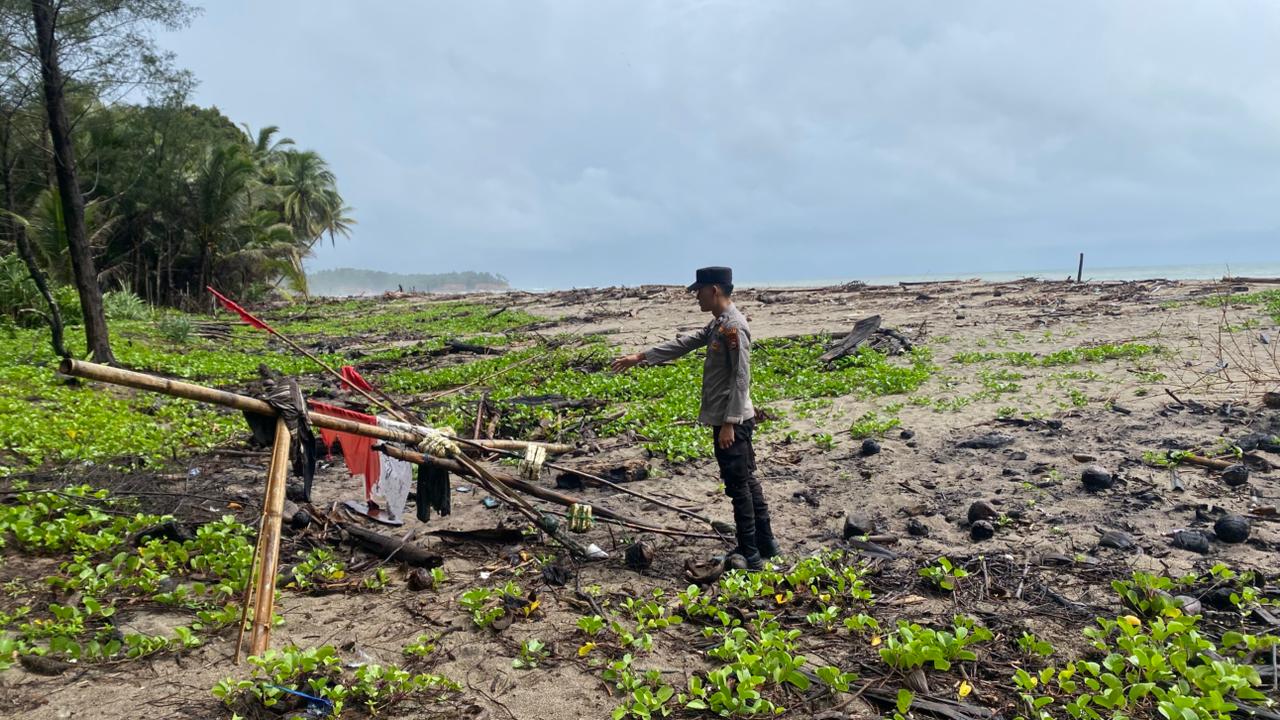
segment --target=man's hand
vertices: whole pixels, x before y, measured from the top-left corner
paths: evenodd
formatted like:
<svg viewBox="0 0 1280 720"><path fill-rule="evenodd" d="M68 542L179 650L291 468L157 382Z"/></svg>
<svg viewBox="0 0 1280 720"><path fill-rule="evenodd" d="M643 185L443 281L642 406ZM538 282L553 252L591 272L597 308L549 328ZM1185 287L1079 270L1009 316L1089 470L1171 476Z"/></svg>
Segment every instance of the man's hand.
<svg viewBox="0 0 1280 720"><path fill-rule="evenodd" d="M717 446L721 449L727 449L731 447L735 440L735 426L731 424L725 424L721 426L717 440Z"/></svg>
<svg viewBox="0 0 1280 720"><path fill-rule="evenodd" d="M644 361L645 357L643 353L636 353L634 354L621 356L613 360L611 364L611 369L615 372L621 372L641 363Z"/></svg>

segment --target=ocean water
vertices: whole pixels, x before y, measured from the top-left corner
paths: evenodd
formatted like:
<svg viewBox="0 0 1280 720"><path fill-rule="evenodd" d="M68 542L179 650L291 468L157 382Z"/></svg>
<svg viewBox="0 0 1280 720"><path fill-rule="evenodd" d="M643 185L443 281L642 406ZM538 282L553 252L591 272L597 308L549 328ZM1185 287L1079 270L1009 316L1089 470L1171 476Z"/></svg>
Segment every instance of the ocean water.
<svg viewBox="0 0 1280 720"><path fill-rule="evenodd" d="M1213 280L1228 276L1280 278L1280 263L1254 263L1237 265L1213 264L1118 267L1111 268L1089 267L1086 260L1083 276L1084 281L1162 279L1173 280ZM993 282L1006 282L1027 278L1051 280L1075 279L1076 267L1048 270L990 271L896 275L761 282L742 282L741 287L765 288L772 287L822 287L839 285L852 281L860 281L873 285L890 285L902 282L916 282L975 279Z"/></svg>

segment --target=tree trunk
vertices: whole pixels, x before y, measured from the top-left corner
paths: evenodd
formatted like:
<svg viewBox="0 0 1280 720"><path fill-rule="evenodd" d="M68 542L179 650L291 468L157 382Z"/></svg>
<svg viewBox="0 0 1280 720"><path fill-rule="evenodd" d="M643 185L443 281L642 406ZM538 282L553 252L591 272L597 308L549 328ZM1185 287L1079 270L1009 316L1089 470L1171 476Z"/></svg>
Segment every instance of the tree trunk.
<svg viewBox="0 0 1280 720"><path fill-rule="evenodd" d="M106 364L115 364L104 312L102 296L86 231L84 199L79 189L72 136L63 96L63 79L58 63L55 32L56 14L52 0L32 0L33 16L55 164L55 172L62 203L73 275L80 298L88 347L95 361Z"/></svg>
<svg viewBox="0 0 1280 720"><path fill-rule="evenodd" d="M51 292L44 274L40 268L25 231L25 226L14 217L9 217L9 226L19 254L26 265L32 279L49 308L48 320L51 332L51 342L54 353L61 357L70 357L63 343L63 323L58 305ZM3 177L5 205L12 213L16 202L12 181L13 165L8 155L9 139L7 128L3 142Z"/></svg>
<svg viewBox="0 0 1280 720"><path fill-rule="evenodd" d="M201 244L200 248L198 286L196 292L212 284L211 281L211 273L212 261L211 244L203 231L201 234ZM192 291L188 285L188 294Z"/></svg>

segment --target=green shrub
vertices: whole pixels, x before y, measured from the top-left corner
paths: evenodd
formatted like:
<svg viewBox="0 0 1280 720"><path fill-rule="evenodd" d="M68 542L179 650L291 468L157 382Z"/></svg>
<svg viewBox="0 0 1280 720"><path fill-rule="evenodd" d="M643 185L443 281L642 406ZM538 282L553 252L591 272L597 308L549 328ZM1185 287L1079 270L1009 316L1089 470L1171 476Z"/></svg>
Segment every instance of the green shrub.
<svg viewBox="0 0 1280 720"><path fill-rule="evenodd" d="M176 344L188 344L193 330L193 324L189 316L182 314L170 313L162 315L157 323L156 327L162 337Z"/></svg>
<svg viewBox="0 0 1280 720"><path fill-rule="evenodd" d="M47 323L47 305L30 276L27 266L16 253L0 256L0 315L12 319L15 324L24 327L37 327ZM64 324L74 325L81 323L81 312L78 294L73 286L59 286L52 289L55 302L59 308Z"/></svg>
<svg viewBox="0 0 1280 720"><path fill-rule="evenodd" d="M103 297L104 312L107 318L113 320L147 320L151 318L152 309L146 302L131 292L126 290L106 292Z"/></svg>
<svg viewBox="0 0 1280 720"><path fill-rule="evenodd" d="M29 310L33 309L40 300L37 289L21 259L14 252L0 257L0 313L21 324L30 323Z"/></svg>

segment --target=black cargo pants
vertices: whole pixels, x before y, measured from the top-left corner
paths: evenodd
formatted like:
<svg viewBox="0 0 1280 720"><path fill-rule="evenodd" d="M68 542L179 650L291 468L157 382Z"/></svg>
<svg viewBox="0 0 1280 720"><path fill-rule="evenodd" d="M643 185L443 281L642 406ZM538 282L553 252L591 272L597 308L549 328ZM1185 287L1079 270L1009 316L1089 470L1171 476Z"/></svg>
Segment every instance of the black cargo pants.
<svg viewBox="0 0 1280 720"><path fill-rule="evenodd" d="M718 440L721 426L713 426L715 453L726 494L732 501L738 546L737 551L748 557L758 552L758 542L762 544L769 543L773 539L768 507L762 493L761 486L755 475L756 465L752 439L754 419L734 426L734 442L728 449L719 448Z"/></svg>

